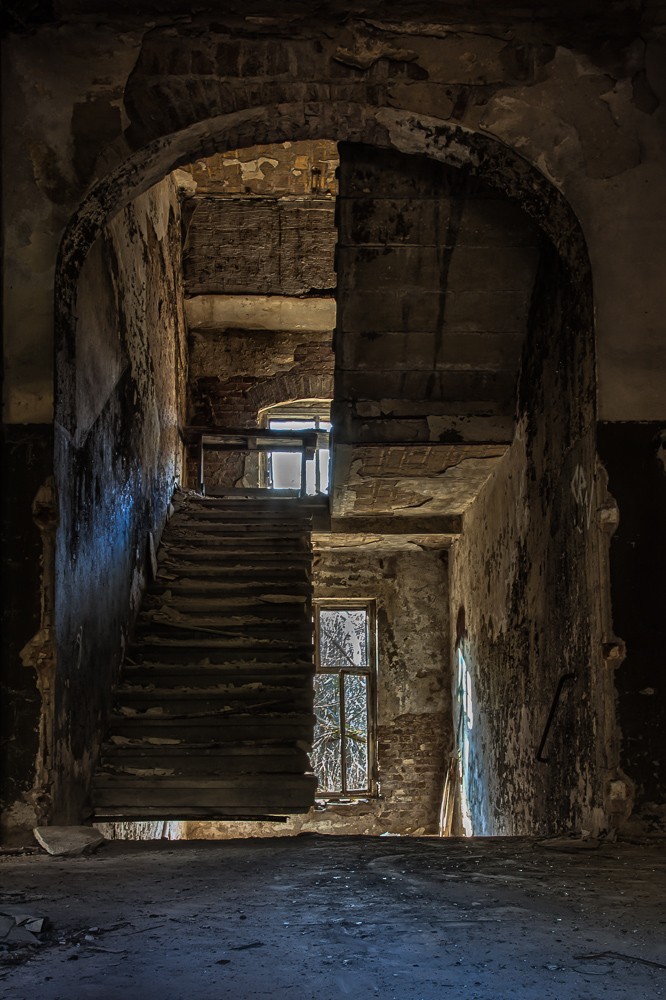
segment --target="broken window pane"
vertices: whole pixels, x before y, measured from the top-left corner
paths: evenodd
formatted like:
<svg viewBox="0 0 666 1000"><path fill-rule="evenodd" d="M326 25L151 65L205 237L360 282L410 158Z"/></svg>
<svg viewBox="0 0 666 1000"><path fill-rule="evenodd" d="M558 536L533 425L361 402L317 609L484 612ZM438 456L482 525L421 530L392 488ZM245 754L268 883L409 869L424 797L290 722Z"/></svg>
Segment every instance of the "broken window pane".
<svg viewBox="0 0 666 1000"><path fill-rule="evenodd" d="M346 790L362 790L368 788L368 718L367 677L362 675L344 674L345 735L346 765Z"/></svg>

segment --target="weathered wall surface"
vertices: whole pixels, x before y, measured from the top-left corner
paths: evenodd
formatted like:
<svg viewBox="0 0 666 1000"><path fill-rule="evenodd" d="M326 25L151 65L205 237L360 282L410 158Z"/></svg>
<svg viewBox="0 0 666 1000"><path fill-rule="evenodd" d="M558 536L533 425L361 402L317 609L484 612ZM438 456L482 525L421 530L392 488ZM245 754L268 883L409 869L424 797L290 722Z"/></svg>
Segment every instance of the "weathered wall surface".
<svg viewBox="0 0 666 1000"><path fill-rule="evenodd" d="M535 287L520 379L517 435L502 463L465 517L463 535L453 546L450 584L452 621L457 623L456 643L470 677L464 678L454 652L456 706L455 719L469 809L468 833L515 835L610 827L604 807L604 785L617 748L608 740L604 722L613 716L612 676L603 659L598 580L601 539L596 516L593 361L589 285L584 262L569 272L546 245ZM536 755L559 677L571 672L577 677L564 688L545 753L548 763L537 762Z"/></svg>
<svg viewBox="0 0 666 1000"><path fill-rule="evenodd" d="M598 452L608 476L608 488L617 503L619 522L610 542L610 570L614 632L624 644L627 654L615 673L618 698L618 718L621 735L621 768L635 784L635 813L630 822L636 832L662 832L666 827L666 672L664 660L666 645L666 425L662 423L603 423L598 426Z"/></svg>
<svg viewBox="0 0 666 1000"><path fill-rule="evenodd" d="M280 197L292 196L301 199L334 197L337 192L336 170L339 162L336 142L321 140L317 141L290 142L225 151L183 166L183 170L190 173L197 186L197 195L234 195Z"/></svg>
<svg viewBox="0 0 666 1000"><path fill-rule="evenodd" d="M210 197L197 197L184 248L184 286L187 295L216 294L255 294L278 295L330 294L335 285L333 266L335 235L332 203L311 199L304 203L295 200L231 199Z"/></svg>
<svg viewBox="0 0 666 1000"><path fill-rule="evenodd" d="M179 428L184 416L186 367L180 263L180 208L175 185L168 179L132 203L110 226L85 260L78 288L76 329L61 347L62 383L72 390L59 398L56 427L56 474L59 514L56 565L56 620L57 664L56 685L54 818L77 823L123 649L149 573L149 531L158 542L174 482L181 474L182 452Z"/></svg>
<svg viewBox="0 0 666 1000"><path fill-rule="evenodd" d="M378 669L377 676L377 763L378 797L356 802L320 805L306 815L289 818L286 823L187 823L187 838L214 838L287 835L310 830L329 834L437 833L445 769L452 744L448 611L447 558L446 550L384 552L350 549L337 551L321 550L315 558L315 598L366 598L376 600Z"/></svg>

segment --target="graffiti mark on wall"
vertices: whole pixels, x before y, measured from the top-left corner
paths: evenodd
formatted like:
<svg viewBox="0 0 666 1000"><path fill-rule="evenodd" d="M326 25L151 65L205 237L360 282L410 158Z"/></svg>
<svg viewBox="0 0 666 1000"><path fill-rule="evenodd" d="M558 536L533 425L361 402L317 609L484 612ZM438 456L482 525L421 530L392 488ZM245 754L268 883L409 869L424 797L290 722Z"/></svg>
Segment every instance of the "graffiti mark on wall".
<svg viewBox="0 0 666 1000"><path fill-rule="evenodd" d="M589 482L580 463L576 468L571 483L571 489L575 500L574 515L574 521L576 530L581 533L590 527L592 509L594 494L594 483L593 479Z"/></svg>

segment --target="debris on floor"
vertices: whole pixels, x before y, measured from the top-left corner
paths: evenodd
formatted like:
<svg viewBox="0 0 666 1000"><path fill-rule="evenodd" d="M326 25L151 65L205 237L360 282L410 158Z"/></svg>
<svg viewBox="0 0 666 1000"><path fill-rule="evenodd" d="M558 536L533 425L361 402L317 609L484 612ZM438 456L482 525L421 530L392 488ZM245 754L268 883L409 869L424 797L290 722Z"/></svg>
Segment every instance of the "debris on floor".
<svg viewBox="0 0 666 1000"><path fill-rule="evenodd" d="M15 907L11 906L5 906L0 913L0 945L31 944L36 945L40 943L36 936L48 928L49 922L47 917L34 911L30 911L23 907Z"/></svg>
<svg viewBox="0 0 666 1000"><path fill-rule="evenodd" d="M92 852L105 843L105 838L97 829L90 827L60 826L52 826L50 827L37 827L32 831L38 843L51 855L62 857L71 857Z"/></svg>

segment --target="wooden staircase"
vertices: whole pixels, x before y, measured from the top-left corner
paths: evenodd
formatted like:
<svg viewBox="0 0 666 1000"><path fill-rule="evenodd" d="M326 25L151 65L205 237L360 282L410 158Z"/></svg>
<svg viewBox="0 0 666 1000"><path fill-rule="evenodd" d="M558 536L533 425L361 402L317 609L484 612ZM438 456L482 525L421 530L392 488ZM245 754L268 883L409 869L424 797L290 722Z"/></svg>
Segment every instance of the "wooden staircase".
<svg viewBox="0 0 666 1000"><path fill-rule="evenodd" d="M313 805L317 782L308 758L313 736L313 647L311 518L306 505L296 500L209 498L179 492L174 499L174 512L162 535L155 582L148 589L124 663L108 734L93 783L94 817L100 821L260 818L307 811Z"/></svg>

